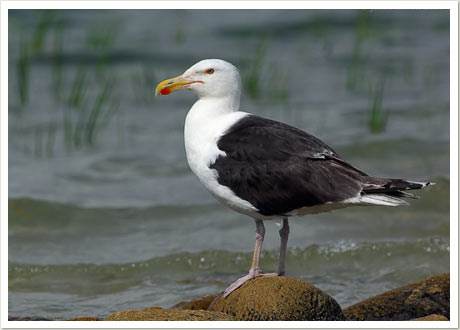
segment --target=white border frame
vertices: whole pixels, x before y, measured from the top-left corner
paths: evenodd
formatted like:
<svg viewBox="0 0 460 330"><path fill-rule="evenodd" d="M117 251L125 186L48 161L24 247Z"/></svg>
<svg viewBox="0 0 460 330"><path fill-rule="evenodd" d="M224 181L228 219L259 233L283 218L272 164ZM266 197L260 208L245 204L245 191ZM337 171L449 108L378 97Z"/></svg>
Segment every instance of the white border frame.
<svg viewBox="0 0 460 330"><path fill-rule="evenodd" d="M163 1L157 2L143 1L2 1L0 9L1 35L1 120L0 143L2 159L0 172L1 188L0 212L1 216L1 328L172 328L316 328L458 328L458 164L458 5L457 1L321 1L213 1ZM134 321L106 321L102 322L86 321L8 321L8 199L8 164L6 160L8 155L8 9L48 9L223 9L445 9L450 10L450 262L451 318L449 322L443 321L418 322L396 321L294 321L287 322L277 321L261 321L257 322L243 321Z"/></svg>

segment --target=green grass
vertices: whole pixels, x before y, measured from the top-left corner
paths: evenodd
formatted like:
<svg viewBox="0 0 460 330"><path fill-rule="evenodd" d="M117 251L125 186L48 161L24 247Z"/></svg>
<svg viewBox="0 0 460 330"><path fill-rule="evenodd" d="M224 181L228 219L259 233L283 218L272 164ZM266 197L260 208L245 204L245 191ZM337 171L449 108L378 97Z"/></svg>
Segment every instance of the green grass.
<svg viewBox="0 0 460 330"><path fill-rule="evenodd" d="M49 31L53 27L54 11L48 10L39 10L40 14L39 20L36 26L32 31L31 36L20 28L18 32L20 34L19 49L19 56L16 67L16 73L18 92L19 103L23 106L27 104L29 100L30 69L31 63L31 59L35 54L43 51L45 41Z"/></svg>
<svg viewBox="0 0 460 330"><path fill-rule="evenodd" d="M248 68L243 75L243 85L245 90L252 99L258 99L261 94L261 77L262 71L266 56L267 48L266 44L266 40L264 37L260 42L256 49L255 53L248 66Z"/></svg>
<svg viewBox="0 0 460 330"><path fill-rule="evenodd" d="M99 25L91 28L87 31L85 45L86 50L90 53L95 52L98 56L96 67L96 78L101 78L102 82L104 79L105 69L107 65L108 61L108 55L115 43L117 38L119 28L117 23L113 23L103 27Z"/></svg>
<svg viewBox="0 0 460 330"><path fill-rule="evenodd" d="M404 80L408 83L412 82L414 78L414 62L413 58L405 58L403 62L403 66L402 73Z"/></svg>
<svg viewBox="0 0 460 330"><path fill-rule="evenodd" d="M321 16L314 16L308 21L309 25L309 27L308 31L311 31L314 37L319 38L323 37L330 23L331 22L328 22L326 18Z"/></svg>
<svg viewBox="0 0 460 330"><path fill-rule="evenodd" d="M176 28L175 35L175 43L179 44L183 44L184 43L186 39L185 30L183 26L179 26Z"/></svg>
<svg viewBox="0 0 460 330"><path fill-rule="evenodd" d="M366 61L365 57L363 53L363 47L364 43L369 37L369 30L371 27L371 13L367 10L358 10L356 13L355 27L355 31L353 43L353 50L347 74L346 86L349 91L355 91L358 87L358 85L361 80L361 68Z"/></svg>
<svg viewBox="0 0 460 330"><path fill-rule="evenodd" d="M114 81L116 80L107 78L104 84L99 87L99 91L96 97L93 101L93 105L90 107L81 107L78 111L76 123L69 122L70 139L67 141L71 143L71 147L78 149L86 145L94 145L95 141L95 136L100 126L102 112L105 107L109 108L105 116L106 118L111 110L108 106L110 101L115 82Z"/></svg>
<svg viewBox="0 0 460 330"><path fill-rule="evenodd" d="M53 27L54 36L53 40L52 49L52 68L53 72L52 79L52 90L56 101L61 101L62 95L63 71L63 60L64 38L64 29L63 25L61 21L56 21Z"/></svg>
<svg viewBox="0 0 460 330"><path fill-rule="evenodd" d="M262 96L267 97L275 101L285 101L289 98L288 79L288 73L284 67L280 69L276 63L270 62L270 70L265 70L267 59L268 37L264 36L259 41L255 49L253 56L247 62L241 61L240 66L243 68L242 73L242 77L243 89L251 99L256 100L260 99Z"/></svg>
<svg viewBox="0 0 460 330"><path fill-rule="evenodd" d="M95 144L97 132L107 124L111 108L107 110L104 116L103 111L112 99L112 92L116 83L112 73L109 77L106 68L109 64L108 57L116 39L117 33L116 26L112 25L100 29L100 27L91 27L87 32L84 47L88 53L97 53L98 59L94 67L86 63L80 63L75 71L69 94L68 95L66 105L63 109L63 134L64 142L68 150L77 149ZM62 70L60 61L57 59L55 65L55 69L57 77ZM59 35L57 35L57 44L56 49L59 55ZM99 90L97 93L89 93L94 89Z"/></svg>
<svg viewBox="0 0 460 330"><path fill-rule="evenodd" d="M45 156L50 157L54 156L54 148L56 132L56 124L51 124L46 127L36 126L34 129L34 155L37 159Z"/></svg>
<svg viewBox="0 0 460 330"><path fill-rule="evenodd" d="M89 145L94 143L94 136L96 132L96 126L100 117L102 108L107 104L110 99L114 85L114 79L107 79L105 84L102 87L96 100L94 105L91 110L85 126L85 133L86 141Z"/></svg>
<svg viewBox="0 0 460 330"><path fill-rule="evenodd" d="M183 10L175 10L176 14L176 28L174 36L174 40L176 44L183 44L186 40L186 23L187 25L186 19L186 15L187 11Z"/></svg>
<svg viewBox="0 0 460 330"><path fill-rule="evenodd" d="M34 156L38 158L42 156L43 142L43 136L41 128L37 126L34 130L34 143L35 141Z"/></svg>
<svg viewBox="0 0 460 330"><path fill-rule="evenodd" d="M370 115L368 123L370 132L373 133L379 133L384 131L387 123L388 117L387 113L383 110L383 101L385 85L385 79L383 78L378 81L374 88L371 88L371 94L370 101L371 99L370 111Z"/></svg>
<svg viewBox="0 0 460 330"><path fill-rule="evenodd" d="M71 151L73 145L72 132L73 131L72 124L72 118L70 108L68 108L64 107L62 111L63 114L62 118L63 136L63 141L67 151Z"/></svg>
<svg viewBox="0 0 460 330"><path fill-rule="evenodd" d="M49 157L53 157L54 155L55 142L56 134L56 125L57 124L53 123L48 127L47 132L47 139L45 148L46 152L46 155Z"/></svg>
<svg viewBox="0 0 460 330"><path fill-rule="evenodd" d="M287 100L289 97L288 80L289 73L284 69L280 69L274 64L272 68L272 73L269 80L269 86L270 96L272 100L278 101L282 102Z"/></svg>
<svg viewBox="0 0 460 330"><path fill-rule="evenodd" d="M54 25L54 21L55 11L51 10L39 10L40 14L39 22L34 30L32 37L31 46L34 53L42 51L48 33Z"/></svg>
<svg viewBox="0 0 460 330"><path fill-rule="evenodd" d="M49 78L50 95L54 97L55 108L61 116L54 116L46 126L35 126L33 133L33 145L29 150L37 157L53 157L58 143L62 143L68 152L95 145L98 133L110 123L117 107L113 92L117 82L115 78L116 72L107 69L110 64L110 55L117 38L119 29L117 24L99 24L86 28L86 36L84 40L78 47L83 48L83 52L97 56L96 63L81 61L70 70L69 66L75 65L72 61L64 63L66 48L66 32L63 18L58 10L41 10L36 12L38 20L35 26L30 27L18 25L14 27L19 36L18 49L15 64L15 70L17 86L17 94L21 109L29 102L32 62L33 57L40 53L45 57L49 56L51 61ZM154 80L153 73L144 72L142 85L149 85L148 93L151 94L151 85Z"/></svg>
<svg viewBox="0 0 460 330"><path fill-rule="evenodd" d="M118 29L117 24L113 23L106 26L102 26L98 25L90 28L87 32L86 36L85 45L88 49L101 50L106 50L112 48L116 40Z"/></svg>
<svg viewBox="0 0 460 330"><path fill-rule="evenodd" d="M75 75L70 93L68 97L68 101L67 102L70 107L79 107L82 103L85 96L86 89L88 85L87 78L87 66L85 63L81 63L76 70Z"/></svg>
<svg viewBox="0 0 460 330"><path fill-rule="evenodd" d="M22 35L19 44L19 58L17 62L16 70L18 93L20 104L24 105L28 103L28 99L30 76L29 78L30 72L30 56L29 43Z"/></svg>

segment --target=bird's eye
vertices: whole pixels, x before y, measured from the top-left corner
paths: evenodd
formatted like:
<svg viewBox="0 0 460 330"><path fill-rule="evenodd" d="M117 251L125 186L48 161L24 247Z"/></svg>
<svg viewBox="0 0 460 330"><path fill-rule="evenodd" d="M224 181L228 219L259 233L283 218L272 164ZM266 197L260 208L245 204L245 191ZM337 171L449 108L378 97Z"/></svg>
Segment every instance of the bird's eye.
<svg viewBox="0 0 460 330"><path fill-rule="evenodd" d="M205 73L208 74L213 74L214 73L214 69L212 68L210 68L206 70Z"/></svg>

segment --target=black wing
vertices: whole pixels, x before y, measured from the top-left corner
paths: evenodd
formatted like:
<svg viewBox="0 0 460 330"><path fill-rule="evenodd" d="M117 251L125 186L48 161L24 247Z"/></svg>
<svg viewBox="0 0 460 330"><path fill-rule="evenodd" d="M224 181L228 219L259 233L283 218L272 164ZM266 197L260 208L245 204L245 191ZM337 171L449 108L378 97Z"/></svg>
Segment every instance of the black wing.
<svg viewBox="0 0 460 330"><path fill-rule="evenodd" d="M244 118L231 127L218 141L218 148L225 152L227 156L219 156L210 167L218 171L218 183L228 187L239 197L250 202L264 215L284 215L296 209L332 202L338 202L356 196L362 189L361 181L367 174L343 161L334 150L317 138L301 130L283 123L251 115Z"/></svg>

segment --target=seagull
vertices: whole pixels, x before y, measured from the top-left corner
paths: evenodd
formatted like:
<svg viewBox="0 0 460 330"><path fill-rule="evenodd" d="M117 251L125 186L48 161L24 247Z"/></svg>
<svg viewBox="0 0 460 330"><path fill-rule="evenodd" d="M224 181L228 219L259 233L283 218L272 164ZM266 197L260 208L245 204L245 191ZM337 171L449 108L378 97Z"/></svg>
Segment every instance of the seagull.
<svg viewBox="0 0 460 330"><path fill-rule="evenodd" d="M333 149L316 137L302 130L284 123L264 118L239 110L242 86L239 71L234 65L219 59L205 59L195 64L179 76L159 82L154 94L166 95L179 90L189 90L197 96L197 100L190 109L185 120L184 135L186 155L189 166L202 185L220 202L231 209L254 219L256 227L256 236L252 264L248 273L231 284L223 293L224 298L249 280L263 276L284 276L290 217L326 212L352 206L367 205L395 206L408 204L403 198L418 198L407 191L426 187L434 183L373 177L342 159ZM259 267L259 260L265 233L264 220L278 220L283 222L279 233L281 240L278 270L274 273L263 273Z"/></svg>

